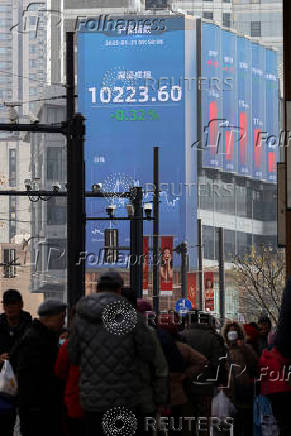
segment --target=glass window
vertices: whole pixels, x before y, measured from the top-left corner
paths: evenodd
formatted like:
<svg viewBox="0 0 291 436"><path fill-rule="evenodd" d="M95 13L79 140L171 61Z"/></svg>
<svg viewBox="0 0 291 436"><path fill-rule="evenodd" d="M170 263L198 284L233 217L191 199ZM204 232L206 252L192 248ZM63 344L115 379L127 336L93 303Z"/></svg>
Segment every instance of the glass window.
<svg viewBox="0 0 291 436"><path fill-rule="evenodd" d="M8 61L0 61L0 69L4 69L7 70L11 68L12 67L12 63Z"/></svg>
<svg viewBox="0 0 291 436"><path fill-rule="evenodd" d="M205 176L206 177L201 177L199 180L199 207L202 209L208 210L212 210L213 212L214 206L214 188L213 186L214 182L212 178Z"/></svg>
<svg viewBox="0 0 291 436"><path fill-rule="evenodd" d="M251 36L254 37L261 37L261 21L251 21Z"/></svg>
<svg viewBox="0 0 291 436"><path fill-rule="evenodd" d="M52 197L47 203L47 224L50 225L65 225L67 216L66 211L66 202L65 198L57 197Z"/></svg>
<svg viewBox="0 0 291 436"><path fill-rule="evenodd" d="M203 18L211 20L213 20L213 12L211 12L205 11L207 12L203 12Z"/></svg>
<svg viewBox="0 0 291 436"><path fill-rule="evenodd" d="M14 249L4 249L3 252L4 273L4 278L13 278L15 277L16 269L15 265L12 264L15 263L16 263L16 250Z"/></svg>
<svg viewBox="0 0 291 436"><path fill-rule="evenodd" d="M0 27L10 26L12 24L12 20L10 19L8 19L0 18Z"/></svg>
<svg viewBox="0 0 291 436"><path fill-rule="evenodd" d="M214 258L214 227L210 226L204 226L203 224L202 229L202 236L203 250L203 254L204 258L211 260L215 259Z"/></svg>
<svg viewBox="0 0 291 436"><path fill-rule="evenodd" d="M11 11L11 5L0 5L0 11Z"/></svg>
<svg viewBox="0 0 291 436"><path fill-rule="evenodd" d="M65 169L65 165L64 150L62 147L48 147L47 152L47 179L50 181L60 182L64 180Z"/></svg>
<svg viewBox="0 0 291 436"><path fill-rule="evenodd" d="M16 149L9 149L9 186L12 187L16 187Z"/></svg>
<svg viewBox="0 0 291 436"><path fill-rule="evenodd" d="M11 47L0 47L0 54L7 54L11 52Z"/></svg>
<svg viewBox="0 0 291 436"><path fill-rule="evenodd" d="M223 26L230 28L231 26L231 14L229 13L223 13Z"/></svg>
<svg viewBox="0 0 291 436"><path fill-rule="evenodd" d="M37 21L37 17L35 16L29 16L29 24L31 25L35 25Z"/></svg>
<svg viewBox="0 0 291 436"><path fill-rule="evenodd" d="M29 53L32 54L38 53L37 52L37 47L34 45L30 45L29 49Z"/></svg>
<svg viewBox="0 0 291 436"><path fill-rule="evenodd" d="M30 87L29 90L29 95L32 96L36 96L38 92L38 90L39 89L35 88Z"/></svg>
<svg viewBox="0 0 291 436"><path fill-rule="evenodd" d="M236 188L236 199L237 209L237 213L239 216L246 217L247 215L247 190L245 185L237 185Z"/></svg>
<svg viewBox="0 0 291 436"><path fill-rule="evenodd" d="M240 256L241 257L248 253L247 238L247 234L239 231L237 233L237 249Z"/></svg>
<svg viewBox="0 0 291 436"><path fill-rule="evenodd" d="M66 260L66 240L64 239L48 239L47 248L47 255L48 269L51 270L62 270L66 268L67 261Z"/></svg>
<svg viewBox="0 0 291 436"><path fill-rule="evenodd" d="M0 36L0 40L8 40L12 38L12 37L11 33L2 33L1 31Z"/></svg>
<svg viewBox="0 0 291 436"><path fill-rule="evenodd" d="M37 60L33 59L30 59L29 62L29 67L34 68L36 68L38 64Z"/></svg>
<svg viewBox="0 0 291 436"><path fill-rule="evenodd" d="M232 262L235 254L235 231L225 229L224 232L224 245L225 261L228 262Z"/></svg>

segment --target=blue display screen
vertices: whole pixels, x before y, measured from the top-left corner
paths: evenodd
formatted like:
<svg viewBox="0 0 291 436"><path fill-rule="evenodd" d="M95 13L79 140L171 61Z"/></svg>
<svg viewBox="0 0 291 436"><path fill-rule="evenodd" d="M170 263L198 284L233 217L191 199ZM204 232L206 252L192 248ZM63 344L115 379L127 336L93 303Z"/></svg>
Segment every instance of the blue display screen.
<svg viewBox="0 0 291 436"><path fill-rule="evenodd" d="M203 153L203 167L222 168L223 145L219 138L220 124L223 118L222 107L223 82L222 67L221 30L218 26L208 23L202 23L202 79L201 87L202 93L202 126L204 134L203 143L204 150Z"/></svg>
<svg viewBox="0 0 291 436"><path fill-rule="evenodd" d="M276 182L277 178L277 169L276 165L279 157L279 147L283 145L279 134L278 105L274 104L278 99L279 94L277 72L277 54L275 51L267 50L266 55L266 131L267 133L266 137L267 153L266 166L267 180L270 182Z"/></svg>
<svg viewBox="0 0 291 436"><path fill-rule="evenodd" d="M253 159L252 150L252 91L252 54L250 41L242 37L237 37L237 49L238 57L237 61L238 75L238 125L240 129L240 138L238 146L238 173L244 176L252 176L252 163Z"/></svg>
<svg viewBox="0 0 291 436"><path fill-rule="evenodd" d="M151 33L93 32L84 31L78 33L78 109L86 118L85 162L86 166L86 189L90 190L95 183L102 183L102 191L119 192L129 191L130 186L142 186L144 190L144 202L152 202L153 162L153 147L160 147L160 235L173 235L176 245L187 239L189 245L195 246L196 236L196 154L190 147L196 138L195 112L196 108L196 87L184 78L194 77L196 70L195 48L196 44L195 19L190 20L185 31L185 16L164 19L164 31ZM99 253L104 245L104 232L107 227L119 229L119 245L129 246L129 223L117 221L107 222L94 221L87 224L86 253ZM127 216L126 207L127 200L116 197L104 199L87 199L86 210L88 216L105 216L106 205L113 204L116 208L116 216ZM152 223L144 223L144 235L152 235ZM196 249L190 259L193 267L196 261ZM90 262L86 265L90 268L99 266Z"/></svg>
<svg viewBox="0 0 291 436"><path fill-rule="evenodd" d="M265 94L266 86L265 78L266 58L266 52L265 48L256 43L252 43L252 139L253 161L253 177L261 180L266 178L266 143L263 139L263 133L266 129L266 92Z"/></svg>
<svg viewBox="0 0 291 436"><path fill-rule="evenodd" d="M237 150L240 137L240 131L238 127L238 113L237 109L238 105L237 82L237 37L234 33L226 31L222 31L222 57L223 91L223 117L225 121L223 129L223 167L226 172L237 172Z"/></svg>

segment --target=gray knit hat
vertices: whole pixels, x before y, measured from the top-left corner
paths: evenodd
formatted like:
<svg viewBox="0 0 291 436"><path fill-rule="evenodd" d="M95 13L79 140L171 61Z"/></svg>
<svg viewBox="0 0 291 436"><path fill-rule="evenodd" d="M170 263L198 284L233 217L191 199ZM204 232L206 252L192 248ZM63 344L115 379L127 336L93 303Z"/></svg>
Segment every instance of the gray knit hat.
<svg viewBox="0 0 291 436"><path fill-rule="evenodd" d="M41 303L41 304L38 309L38 315L41 316L49 316L56 315L58 314L66 311L67 305L61 301L59 300L46 300L45 302Z"/></svg>

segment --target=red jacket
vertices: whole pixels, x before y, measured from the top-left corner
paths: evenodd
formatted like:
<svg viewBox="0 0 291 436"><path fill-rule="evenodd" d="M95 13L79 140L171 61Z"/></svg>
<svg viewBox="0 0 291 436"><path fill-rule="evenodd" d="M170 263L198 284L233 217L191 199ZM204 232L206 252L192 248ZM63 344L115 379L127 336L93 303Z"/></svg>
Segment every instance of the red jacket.
<svg viewBox="0 0 291 436"><path fill-rule="evenodd" d="M271 350L265 349L259 361L259 379L261 382L261 391L262 395L265 395L283 392L291 392L291 360L284 358L278 350L274 346Z"/></svg>
<svg viewBox="0 0 291 436"><path fill-rule="evenodd" d="M80 370L79 366L72 365L69 360L67 349L68 340L60 347L59 351L58 356L55 367L55 372L56 376L66 381L65 396L65 404L67 409L67 413L68 417L73 418L80 418L84 416L83 410L80 404L80 391L79 386L80 374Z"/></svg>

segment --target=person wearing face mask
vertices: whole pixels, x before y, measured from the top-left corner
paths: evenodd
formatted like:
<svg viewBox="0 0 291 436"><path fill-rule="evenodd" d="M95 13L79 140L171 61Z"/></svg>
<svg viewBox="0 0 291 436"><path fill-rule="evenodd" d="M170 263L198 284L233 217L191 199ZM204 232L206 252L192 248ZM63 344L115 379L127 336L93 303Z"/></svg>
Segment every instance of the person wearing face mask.
<svg viewBox="0 0 291 436"><path fill-rule="evenodd" d="M252 435L253 417L254 380L256 372L258 356L250 345L245 343L243 331L237 322L231 322L226 325L224 331L224 338L228 349L227 356L229 375L229 381L228 385L229 393L237 410L237 414L235 419L234 434L238 436L247 436Z"/></svg>

